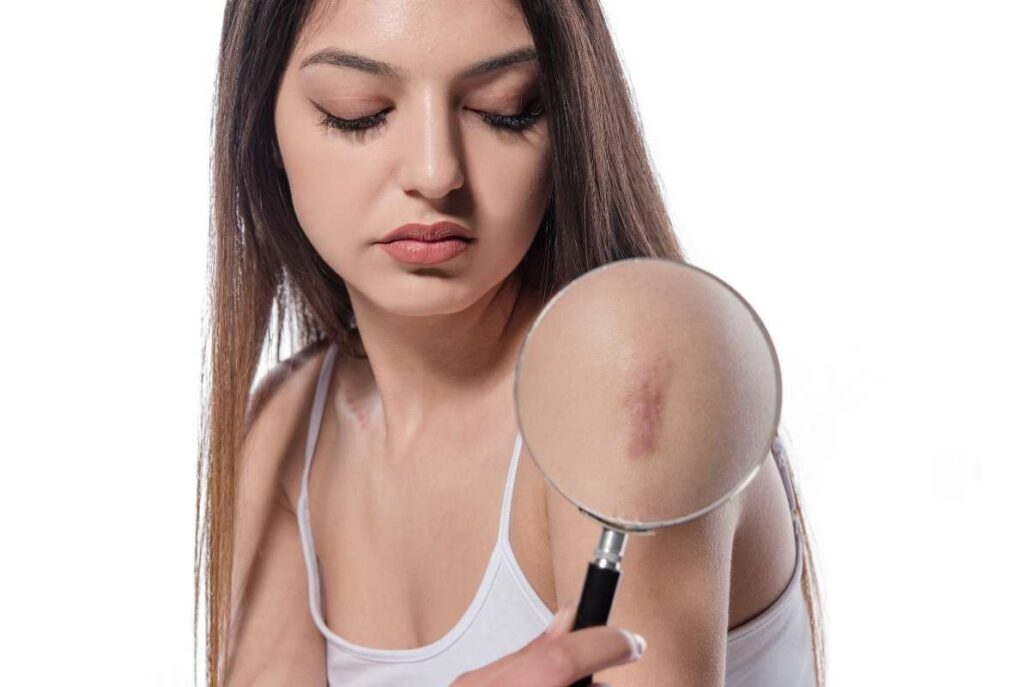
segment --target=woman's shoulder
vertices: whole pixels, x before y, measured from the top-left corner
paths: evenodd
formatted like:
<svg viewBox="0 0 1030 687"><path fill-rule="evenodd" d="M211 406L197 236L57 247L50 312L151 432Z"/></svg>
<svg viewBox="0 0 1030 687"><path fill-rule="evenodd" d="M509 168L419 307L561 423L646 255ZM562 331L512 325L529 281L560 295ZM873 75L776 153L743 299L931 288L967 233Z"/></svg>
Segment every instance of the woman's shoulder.
<svg viewBox="0 0 1030 687"><path fill-rule="evenodd" d="M248 404L242 462L244 471L264 474L267 479L276 481L277 496L289 510L293 510L296 497L293 476L300 474L308 419L313 401L318 375L329 345L325 339L310 344L278 363L263 375L251 394Z"/></svg>
<svg viewBox="0 0 1030 687"><path fill-rule="evenodd" d="M307 384L313 384L321 361L328 349L330 343L322 338L307 345L289 357L279 362L264 374L251 393L249 398L245 425L249 433L252 425L262 417L269 405L280 406L277 410L282 410L281 406L297 400L297 395L306 391Z"/></svg>

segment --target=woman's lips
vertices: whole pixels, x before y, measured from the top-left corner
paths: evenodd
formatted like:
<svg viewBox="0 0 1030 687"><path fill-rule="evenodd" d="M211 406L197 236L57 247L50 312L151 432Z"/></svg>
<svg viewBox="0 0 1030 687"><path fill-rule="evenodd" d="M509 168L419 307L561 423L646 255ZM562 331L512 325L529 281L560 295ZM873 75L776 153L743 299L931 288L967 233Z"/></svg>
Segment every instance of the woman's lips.
<svg viewBox="0 0 1030 687"><path fill-rule="evenodd" d="M388 254L395 259L403 263L427 265L442 263L455 257L465 251L471 241L453 238L434 241L422 241L410 239L405 239L377 244Z"/></svg>

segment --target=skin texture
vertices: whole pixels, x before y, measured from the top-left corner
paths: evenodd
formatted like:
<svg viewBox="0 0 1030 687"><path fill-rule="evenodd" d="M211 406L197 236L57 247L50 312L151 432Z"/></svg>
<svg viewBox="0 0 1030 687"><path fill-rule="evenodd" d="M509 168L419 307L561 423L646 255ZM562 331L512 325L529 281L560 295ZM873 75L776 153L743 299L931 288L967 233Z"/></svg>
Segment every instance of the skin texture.
<svg viewBox="0 0 1030 687"><path fill-rule="evenodd" d="M304 30L289 60L276 100L275 127L279 151L301 227L326 263L346 281L368 361L352 359L334 369L310 475L312 528L321 566L329 626L352 642L380 648L406 648L434 641L455 625L479 584L495 539L504 479L516 427L511 393L517 348L536 313L513 274L539 227L549 194L551 144L546 113L526 132L501 132L487 125L480 113L515 114L534 101L539 76L535 62L523 62L473 78L459 76L472 64L534 43L517 7L510 2L471 0L350 0L331 3ZM631 542L625 563L635 574L624 577L609 625L631 629L647 638L648 654L642 661L595 672L595 680L625 685L718 684L728 619L731 545L739 511L736 503L688 526ZM294 512L318 354L285 382L253 426L248 461L273 467L283 444L282 498L274 501L272 525L251 537L263 547L251 593L268 622L252 622L253 633L279 628L264 644L245 638L243 654L256 657L235 684L280 684L250 681L250 676L292 676L282 684L324 684L324 641L311 624ZM531 585L551 610L578 597L598 528L550 490L523 452L512 505L511 546ZM477 239L459 258L427 269L395 262L374 243L387 232L406 222L432 223L443 218L468 226ZM778 570L748 584L731 617L742 620L766 605L783 586L794 551L781 545L770 558L767 532L754 530L764 546L751 546L738 557L743 570ZM642 456L661 421L660 369L645 364L628 393L640 432L636 452ZM399 78L321 63L301 68L304 59L332 47L395 65ZM326 112L350 119L386 112L383 126L356 136L319 126ZM775 468L769 460L762 493L783 497ZM790 521L756 512L755 523Z"/></svg>

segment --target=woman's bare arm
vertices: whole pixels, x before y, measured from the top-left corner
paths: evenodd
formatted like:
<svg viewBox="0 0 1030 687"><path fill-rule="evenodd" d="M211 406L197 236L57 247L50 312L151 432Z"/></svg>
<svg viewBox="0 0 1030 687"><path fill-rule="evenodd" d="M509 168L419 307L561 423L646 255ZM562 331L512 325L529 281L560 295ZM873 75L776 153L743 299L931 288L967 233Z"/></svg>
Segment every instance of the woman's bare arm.
<svg viewBox="0 0 1030 687"><path fill-rule="evenodd" d="M229 687L257 685L324 686L326 682L325 661L325 641L311 619L304 561L294 508L283 485L283 475L302 450L303 434L321 356L306 349L270 372L254 394L255 412L247 430L240 466L232 587L232 611L229 634L229 654L225 685Z"/></svg>

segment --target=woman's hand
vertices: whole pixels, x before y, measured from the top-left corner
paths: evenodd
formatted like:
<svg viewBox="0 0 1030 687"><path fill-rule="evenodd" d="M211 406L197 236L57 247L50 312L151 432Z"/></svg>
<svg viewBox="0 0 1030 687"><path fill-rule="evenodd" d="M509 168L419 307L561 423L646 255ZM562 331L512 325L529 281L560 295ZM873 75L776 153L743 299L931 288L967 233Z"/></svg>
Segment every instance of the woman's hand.
<svg viewBox="0 0 1030 687"><path fill-rule="evenodd" d="M643 638L621 629L607 626L590 627L571 632L577 605L571 601L558 610L551 624L544 632L518 651L473 671L461 674L450 687L566 687L580 678L604 669L638 660L647 646Z"/></svg>

